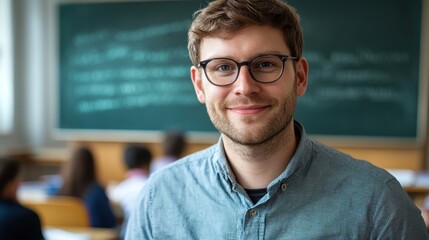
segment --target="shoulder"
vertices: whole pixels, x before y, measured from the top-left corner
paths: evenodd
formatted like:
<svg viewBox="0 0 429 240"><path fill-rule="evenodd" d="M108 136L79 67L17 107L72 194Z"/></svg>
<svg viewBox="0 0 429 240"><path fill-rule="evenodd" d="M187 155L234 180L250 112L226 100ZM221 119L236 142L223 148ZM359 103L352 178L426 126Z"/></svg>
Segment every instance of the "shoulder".
<svg viewBox="0 0 429 240"><path fill-rule="evenodd" d="M89 186L87 191L90 192L96 193L98 192L102 193L100 192L105 192L105 189L98 183L94 183Z"/></svg>
<svg viewBox="0 0 429 240"><path fill-rule="evenodd" d="M146 182L143 191L145 192L149 192L155 189L157 193L164 191L167 193L170 191L175 192L179 189L187 189L198 182L207 181L207 177L211 176L215 171L215 161L217 161L214 156L217 149L215 145L197 152L180 159L172 163L166 167L152 174Z"/></svg>
<svg viewBox="0 0 429 240"><path fill-rule="evenodd" d="M368 210L368 219L375 230L370 234L386 234L394 228L402 228L409 232L413 231L417 233L421 233L419 228L423 229L422 226L422 220L419 211L395 177L385 170L373 165L367 161L355 159L351 156L319 143L313 140L311 150L311 156L312 160L307 175L312 177L308 184L313 184L317 181L318 187L323 189L324 192L331 192L333 196L336 196L343 201L348 201L358 203L358 205ZM409 238L412 239L421 239L419 238Z"/></svg>
<svg viewBox="0 0 429 240"><path fill-rule="evenodd" d="M360 179L367 182L375 183L379 182L385 184L395 179L388 171L376 166L365 160L357 159L348 154L342 152L313 140L312 140L312 164L315 164L318 168L322 168L326 172L330 173L336 176L353 177L354 181Z"/></svg>
<svg viewBox="0 0 429 240"><path fill-rule="evenodd" d="M334 186L338 183L342 183L345 185L349 185L359 189L359 185L368 187L372 187L376 186L378 188L386 186L389 182L397 180L392 175L385 170L378 167L365 160L358 159L350 155L340 151L332 147L328 146L313 139L308 136L302 126L296 122L297 130L301 132L301 141L297 151L300 151L300 160L298 160L299 164L306 166L307 178L310 182L317 181L327 184L327 186Z"/></svg>
<svg viewBox="0 0 429 240"><path fill-rule="evenodd" d="M104 188L98 183L94 183L90 185L86 191L84 196L84 200L87 202L94 201L101 198L106 198L107 200L107 196Z"/></svg>
<svg viewBox="0 0 429 240"><path fill-rule="evenodd" d="M320 188L336 192L342 193L341 196L347 196L355 193L359 193L359 198L369 200L374 204L382 198L382 193L389 192L392 196L397 195L406 195L398 181L386 170L376 166L367 161L363 160L357 159L347 154L312 140L310 152L310 158L306 180L307 184L313 184L317 182Z"/></svg>
<svg viewBox="0 0 429 240"><path fill-rule="evenodd" d="M43 239L41 224L39 217L35 212L17 203L13 204L8 204L8 210L4 211L4 205L0 209L0 239Z"/></svg>
<svg viewBox="0 0 429 240"><path fill-rule="evenodd" d="M132 215L127 229L134 229L126 233L131 235L133 239L142 238L152 238L147 236L154 228L158 229L164 222L166 216L176 216L181 214L176 211L184 211L193 207L195 201L196 195L205 193L209 186L214 188L218 187L216 181L217 173L216 166L218 147L213 146L190 155L178 160L164 168L152 174L148 179L139 195L138 200Z"/></svg>
<svg viewBox="0 0 429 240"><path fill-rule="evenodd" d="M20 223L21 224L28 223L34 223L38 224L40 221L38 216L37 213L30 209L25 207L22 205L18 203L6 203L8 204L1 203L0 206L0 222L13 222L15 221Z"/></svg>

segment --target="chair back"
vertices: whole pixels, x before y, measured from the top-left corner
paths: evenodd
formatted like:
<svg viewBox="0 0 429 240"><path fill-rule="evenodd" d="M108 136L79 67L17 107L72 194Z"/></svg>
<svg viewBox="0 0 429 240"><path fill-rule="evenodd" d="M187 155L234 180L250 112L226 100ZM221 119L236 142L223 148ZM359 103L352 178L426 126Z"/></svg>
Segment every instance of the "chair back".
<svg viewBox="0 0 429 240"><path fill-rule="evenodd" d="M21 204L35 211L39 216L41 220L43 227L49 226L50 227L90 227L89 217L84 204L82 200L78 198L74 197L58 196L51 196L44 199L25 200L21 201L20 200Z"/></svg>

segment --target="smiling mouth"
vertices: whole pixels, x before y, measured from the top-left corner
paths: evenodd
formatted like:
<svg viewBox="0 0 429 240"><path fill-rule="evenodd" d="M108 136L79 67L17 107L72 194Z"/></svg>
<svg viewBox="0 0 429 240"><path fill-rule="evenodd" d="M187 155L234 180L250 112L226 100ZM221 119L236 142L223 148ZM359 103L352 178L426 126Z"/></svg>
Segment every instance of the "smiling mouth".
<svg viewBox="0 0 429 240"><path fill-rule="evenodd" d="M268 106L263 105L259 106L255 105L256 106L241 106L229 107L228 110L235 113L242 115L253 115L258 114L264 111L270 107Z"/></svg>

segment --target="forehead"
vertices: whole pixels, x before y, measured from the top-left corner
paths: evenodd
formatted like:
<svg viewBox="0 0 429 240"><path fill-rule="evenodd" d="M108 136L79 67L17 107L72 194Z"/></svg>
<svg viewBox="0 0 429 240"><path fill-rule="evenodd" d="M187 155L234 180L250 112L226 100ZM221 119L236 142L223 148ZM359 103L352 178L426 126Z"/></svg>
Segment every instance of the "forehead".
<svg viewBox="0 0 429 240"><path fill-rule="evenodd" d="M289 55L290 51L287 45L283 32L279 29L268 26L251 25L238 31L226 34L213 35L203 38L200 47L200 52L201 60L217 57L228 57L240 60L245 60L254 56L266 53L280 53Z"/></svg>

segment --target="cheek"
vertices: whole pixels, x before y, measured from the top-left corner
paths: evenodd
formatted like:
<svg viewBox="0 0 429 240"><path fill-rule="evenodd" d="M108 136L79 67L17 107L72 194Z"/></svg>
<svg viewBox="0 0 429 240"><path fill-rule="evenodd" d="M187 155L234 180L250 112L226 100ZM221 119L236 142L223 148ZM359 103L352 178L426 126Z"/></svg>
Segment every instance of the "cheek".
<svg viewBox="0 0 429 240"><path fill-rule="evenodd" d="M207 82L203 84L202 92L203 92L206 103L211 103L220 102L226 99L228 95L228 92L227 87L220 87L214 86Z"/></svg>
<svg viewBox="0 0 429 240"><path fill-rule="evenodd" d="M278 98L282 98L282 99L290 97L292 95L296 95L297 91L297 81L294 73L290 73L285 76L286 77L281 79L277 82L278 84L269 90L268 94L273 97L277 96Z"/></svg>

